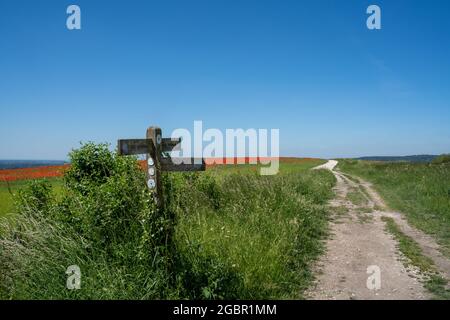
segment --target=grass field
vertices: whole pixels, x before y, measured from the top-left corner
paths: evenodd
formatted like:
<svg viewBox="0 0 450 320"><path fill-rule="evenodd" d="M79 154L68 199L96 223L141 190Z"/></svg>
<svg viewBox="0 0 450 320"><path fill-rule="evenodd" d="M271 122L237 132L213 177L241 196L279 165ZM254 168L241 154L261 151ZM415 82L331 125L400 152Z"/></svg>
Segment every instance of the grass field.
<svg viewBox="0 0 450 320"><path fill-rule="evenodd" d="M18 180L14 181L0 181L0 216L15 212L14 205L13 196L18 190L27 185L28 180ZM318 165L325 163L325 161L320 159L291 159L289 160L283 160L280 164L280 171L286 174L292 172L309 169ZM237 174L255 172L259 171L260 165L219 165L208 168L208 172L215 174L219 179L221 175L230 174ZM45 178L52 184L53 188L57 191L61 189L62 181L60 177ZM23 168L19 170L23 176L22 178L26 178ZM31 172L33 172L33 169L25 169ZM12 172L15 170L11 169L7 172Z"/></svg>
<svg viewBox="0 0 450 320"><path fill-rule="evenodd" d="M0 217L9 214L14 214L15 211L13 195L19 190L28 184L28 180L22 180L18 181L14 181L8 182L0 181ZM62 181L60 178L50 178L45 180L50 182L54 189L56 193L61 189Z"/></svg>
<svg viewBox="0 0 450 320"><path fill-rule="evenodd" d="M125 175L140 176L124 169L99 184L93 184L73 198L79 185L70 190L58 180L50 180L53 194L61 194L61 198L44 205L38 202L41 213L18 213L13 225L3 221L0 238L0 265L3 271L0 277L0 297L7 299L181 299L299 299L313 279L311 266L323 249L322 239L327 235L329 217L326 204L333 194L331 190L335 180L331 172L307 170L325 161L309 159L291 160L281 163L279 174L275 176L259 176L256 166L215 166L200 174L168 174L165 178L167 208L165 215L158 218L153 212L147 217L148 196L136 192L145 183L130 181ZM83 276L81 290L67 291L65 269L72 264L80 265ZM164 234L174 226L172 245L161 250L155 247L159 232ZM10 192L2 185L0 192L3 213L13 211ZM13 193L24 188L24 182L13 182L11 188ZM103 154L107 161L122 162ZM154 230L152 225L161 226Z"/></svg>
<svg viewBox="0 0 450 320"><path fill-rule="evenodd" d="M356 175L373 183L375 187L390 207L403 213L414 226L435 237L443 247L443 253L450 258L450 163L434 164L390 163L348 160L340 160L338 168L345 173Z"/></svg>
<svg viewBox="0 0 450 320"><path fill-rule="evenodd" d="M281 174L287 174L300 171L309 169L314 167L325 163L326 161L321 159L299 158L284 158L280 160L280 165L279 169ZM242 165L217 165L209 167L206 171L213 173L217 173L220 175L230 173L234 174L249 173L256 173L260 171L261 165L249 165L246 164Z"/></svg>

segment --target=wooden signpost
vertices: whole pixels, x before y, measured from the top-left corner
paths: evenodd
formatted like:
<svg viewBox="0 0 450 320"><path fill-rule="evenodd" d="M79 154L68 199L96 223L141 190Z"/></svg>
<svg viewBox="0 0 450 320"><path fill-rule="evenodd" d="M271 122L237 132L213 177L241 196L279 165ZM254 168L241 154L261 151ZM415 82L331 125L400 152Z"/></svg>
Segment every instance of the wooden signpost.
<svg viewBox="0 0 450 320"><path fill-rule="evenodd" d="M161 181L161 171L178 171L182 172L201 171L205 171L206 167L205 163L203 159L187 158L171 158L167 153L180 149L181 139L162 138L162 130L158 127L148 127L146 135L146 139L124 139L118 140L118 151L119 155L131 155L146 154L146 162L147 168L146 173L147 181L147 185L150 190L154 191L155 200L160 209L163 205L163 193Z"/></svg>

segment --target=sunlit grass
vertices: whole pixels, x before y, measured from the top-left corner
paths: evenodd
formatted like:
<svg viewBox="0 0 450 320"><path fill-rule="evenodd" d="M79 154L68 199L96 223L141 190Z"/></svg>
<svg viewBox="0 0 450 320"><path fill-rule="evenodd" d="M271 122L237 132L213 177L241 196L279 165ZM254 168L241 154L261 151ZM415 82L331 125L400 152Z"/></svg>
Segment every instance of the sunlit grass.
<svg viewBox="0 0 450 320"><path fill-rule="evenodd" d="M101 186L93 185L89 194L77 193L59 180L51 180L53 196L50 205L38 210L25 211L11 216L13 220L0 219L0 269L4 270L0 277L0 298L11 299L254 299L300 299L313 279L312 266L323 250L323 240L327 233L329 220L327 202L333 195L332 188L336 180L331 172L323 170L307 170L326 161L307 159L291 160L287 163L281 163L279 175L260 176L257 167L247 165L215 167L196 174L172 173L164 175L166 217L174 217L164 222L155 216L158 212L149 213L149 223L174 226L173 241L160 256L157 250L150 261L140 261L136 253L141 253L141 242L133 238L136 234L127 229L120 230L120 215L121 196L129 198L134 194L122 193L123 188L129 184L138 189L146 187L143 180L122 181L122 172L117 173ZM97 218L118 228L117 237L121 236L126 243L119 242L112 248L104 246L102 241L116 238L91 238L92 228L74 229L73 222L91 223L90 216L95 230ZM82 289L73 291L65 289L65 268L76 263L82 270ZM12 194L24 187L24 182L11 183ZM2 190L4 199L11 196L5 185ZM128 204L123 209L133 218L133 211ZM68 224L66 214L74 215ZM112 219L111 211L117 214Z"/></svg>
<svg viewBox="0 0 450 320"><path fill-rule="evenodd" d="M27 185L28 181L24 180L20 180L22 181L18 181L4 182L5 181L0 182L0 217L8 214L12 214L16 211L14 205L14 195L22 188ZM53 188L54 192L58 193L61 189L62 181L60 178L50 178L46 180L48 180L51 184Z"/></svg>

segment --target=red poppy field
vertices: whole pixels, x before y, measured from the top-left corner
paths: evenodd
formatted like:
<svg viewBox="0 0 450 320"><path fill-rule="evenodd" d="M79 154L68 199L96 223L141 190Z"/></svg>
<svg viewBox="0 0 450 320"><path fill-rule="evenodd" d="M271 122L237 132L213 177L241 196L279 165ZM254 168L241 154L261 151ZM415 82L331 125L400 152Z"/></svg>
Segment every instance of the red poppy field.
<svg viewBox="0 0 450 320"><path fill-rule="evenodd" d="M61 177L64 173L64 171L68 169L70 165L53 166L47 166L30 168L10 169L4 169L0 170L0 181L6 182L46 178ZM247 158L222 158L224 159L209 158L205 160L207 167L210 168L220 165L247 164L252 162L256 162L256 158ZM285 157L280 159L280 163L285 164L299 164L316 163L318 159L306 158L293 158ZM145 161L140 161L140 165L145 169ZM263 161L271 160L268 158L264 158Z"/></svg>
<svg viewBox="0 0 450 320"><path fill-rule="evenodd" d="M59 166L47 166L30 168L10 169L4 169L0 170L0 181L8 181L8 182L12 181L25 180L45 178L59 177L63 175L64 171L70 166L68 165L61 165Z"/></svg>

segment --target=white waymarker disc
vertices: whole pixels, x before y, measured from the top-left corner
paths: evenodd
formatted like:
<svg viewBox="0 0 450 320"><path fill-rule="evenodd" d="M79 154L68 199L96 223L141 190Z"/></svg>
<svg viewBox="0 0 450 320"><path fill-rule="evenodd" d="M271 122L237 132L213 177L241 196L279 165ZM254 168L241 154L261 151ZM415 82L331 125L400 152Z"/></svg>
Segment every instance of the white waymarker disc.
<svg viewBox="0 0 450 320"><path fill-rule="evenodd" d="M152 158L153 157L149 157L147 161L148 161L148 165L151 166L155 165L154 164L154 162Z"/></svg>
<svg viewBox="0 0 450 320"><path fill-rule="evenodd" d="M161 135L157 135L157 138L156 139L158 144L160 144L162 140Z"/></svg>
<svg viewBox="0 0 450 320"><path fill-rule="evenodd" d="M155 180L153 179L149 179L148 182L148 187L151 189L155 188Z"/></svg>
<svg viewBox="0 0 450 320"><path fill-rule="evenodd" d="M153 167L149 167L148 172L149 175L152 176L155 174L155 169Z"/></svg>

